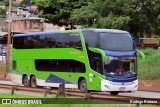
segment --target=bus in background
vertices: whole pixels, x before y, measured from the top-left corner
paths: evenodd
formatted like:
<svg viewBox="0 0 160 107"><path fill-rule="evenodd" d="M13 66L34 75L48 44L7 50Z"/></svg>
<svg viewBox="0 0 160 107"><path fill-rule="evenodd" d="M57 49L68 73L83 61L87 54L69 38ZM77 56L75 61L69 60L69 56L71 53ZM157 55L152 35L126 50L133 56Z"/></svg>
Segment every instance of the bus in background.
<svg viewBox="0 0 160 107"><path fill-rule="evenodd" d="M35 87L40 86L59 87L60 83L65 83L65 88L72 88L79 89L82 91L92 91L90 90L99 91L107 91L114 95L116 95L120 92L136 91L138 87L137 70L137 52L143 56L143 53L135 50L130 34L126 31L110 29L79 29L75 30L71 30L54 32L40 32L24 34L17 34L13 36L13 40L12 45L13 45L12 52L12 81L16 83L21 85Z"/></svg>

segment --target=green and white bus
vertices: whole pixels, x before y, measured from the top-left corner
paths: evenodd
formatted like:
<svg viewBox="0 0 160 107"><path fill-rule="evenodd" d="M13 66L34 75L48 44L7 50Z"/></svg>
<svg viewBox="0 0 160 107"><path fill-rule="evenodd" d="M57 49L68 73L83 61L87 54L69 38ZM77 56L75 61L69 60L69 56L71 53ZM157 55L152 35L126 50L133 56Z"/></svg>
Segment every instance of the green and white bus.
<svg viewBox="0 0 160 107"><path fill-rule="evenodd" d="M12 40L12 81L20 85L35 87L40 86L55 87L59 87L60 84L65 83L65 88L70 88L79 89L82 91L92 91L90 90L99 91L108 91L112 94L117 94L122 91L136 91L138 87L137 70L137 52L134 48L133 42L131 37L129 33L125 31L120 30L108 29L75 29L77 30L72 30L49 32L41 32L22 34L17 34L13 36Z"/></svg>

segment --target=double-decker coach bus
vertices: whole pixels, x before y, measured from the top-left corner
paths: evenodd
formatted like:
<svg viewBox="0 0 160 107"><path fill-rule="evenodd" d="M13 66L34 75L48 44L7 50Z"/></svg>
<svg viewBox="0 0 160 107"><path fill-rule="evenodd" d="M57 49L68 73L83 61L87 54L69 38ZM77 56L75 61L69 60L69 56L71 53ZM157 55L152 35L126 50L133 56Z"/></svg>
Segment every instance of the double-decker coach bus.
<svg viewBox="0 0 160 107"><path fill-rule="evenodd" d="M115 95L122 91L136 91L138 86L137 73L137 52L134 47L130 34L126 31L110 29L79 29L73 30L50 32L40 32L24 34L17 34L13 36L12 49L12 81L16 83L21 85L34 87L41 86L58 87L60 84L65 83L65 88L72 88L79 89L82 91L88 91L92 90L97 91L109 91L110 93Z"/></svg>

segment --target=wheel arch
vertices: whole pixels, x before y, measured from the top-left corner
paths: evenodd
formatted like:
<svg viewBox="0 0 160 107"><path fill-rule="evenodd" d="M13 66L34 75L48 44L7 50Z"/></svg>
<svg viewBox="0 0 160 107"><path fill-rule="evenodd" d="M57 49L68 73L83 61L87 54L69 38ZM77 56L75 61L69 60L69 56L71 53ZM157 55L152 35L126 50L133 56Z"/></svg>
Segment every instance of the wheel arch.
<svg viewBox="0 0 160 107"><path fill-rule="evenodd" d="M80 76L78 80L78 90L80 87L80 83L84 78L85 80L87 79L83 76ZM87 82L87 81L86 80L86 82Z"/></svg>
<svg viewBox="0 0 160 107"><path fill-rule="evenodd" d="M35 76L36 78L35 74L31 74L30 77L30 81L32 77Z"/></svg>
<svg viewBox="0 0 160 107"><path fill-rule="evenodd" d="M22 77L22 84L24 84L24 77L28 75L27 74L23 74Z"/></svg>
<svg viewBox="0 0 160 107"><path fill-rule="evenodd" d="M30 83L30 87L37 87L37 80L35 74L31 74L30 77L30 81L29 79ZM33 78L34 76L35 81L33 82L32 76ZM32 86L33 84L34 82L34 86Z"/></svg>

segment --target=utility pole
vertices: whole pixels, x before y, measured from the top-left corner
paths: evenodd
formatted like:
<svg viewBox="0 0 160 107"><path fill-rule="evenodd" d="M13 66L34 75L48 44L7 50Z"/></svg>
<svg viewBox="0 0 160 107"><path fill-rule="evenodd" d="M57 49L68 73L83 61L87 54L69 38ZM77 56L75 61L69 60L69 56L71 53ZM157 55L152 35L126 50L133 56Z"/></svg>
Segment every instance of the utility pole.
<svg viewBox="0 0 160 107"><path fill-rule="evenodd" d="M7 48L6 61L6 68L5 77L3 78L7 78L6 77L9 72L10 65L9 67L10 63L10 51L11 37L11 0L9 0L9 10L8 23L8 35L7 44Z"/></svg>

